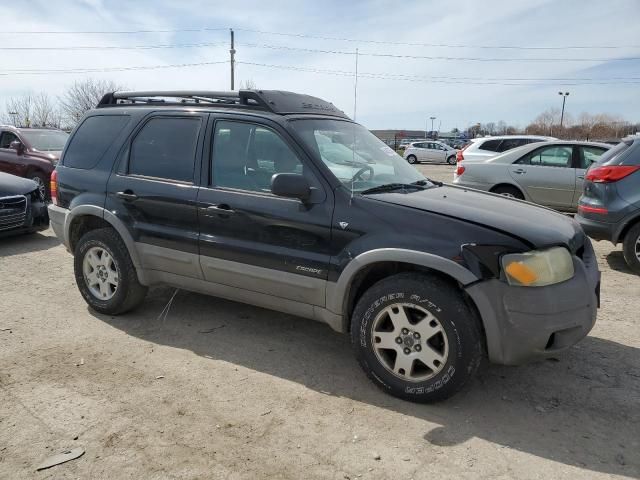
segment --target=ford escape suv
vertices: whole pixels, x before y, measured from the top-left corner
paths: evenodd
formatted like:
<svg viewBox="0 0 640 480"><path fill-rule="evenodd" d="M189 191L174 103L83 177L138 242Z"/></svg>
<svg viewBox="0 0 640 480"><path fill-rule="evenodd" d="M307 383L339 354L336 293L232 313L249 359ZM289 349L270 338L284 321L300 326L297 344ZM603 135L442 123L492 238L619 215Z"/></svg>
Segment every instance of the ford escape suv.
<svg viewBox="0 0 640 480"><path fill-rule="evenodd" d="M328 323L335 330L350 334L356 357L371 380L388 393L412 401L437 401L453 395L474 375L483 357L500 364L517 364L559 353L584 337L595 324L600 276L591 243L574 220L544 208L513 199L430 181L383 143L328 102L313 97L280 91L242 90L238 92L109 92L75 129L52 176L50 215L54 231L74 257L75 277L80 292L91 308L105 314L122 314L142 303L149 286L166 285L238 301Z"/></svg>

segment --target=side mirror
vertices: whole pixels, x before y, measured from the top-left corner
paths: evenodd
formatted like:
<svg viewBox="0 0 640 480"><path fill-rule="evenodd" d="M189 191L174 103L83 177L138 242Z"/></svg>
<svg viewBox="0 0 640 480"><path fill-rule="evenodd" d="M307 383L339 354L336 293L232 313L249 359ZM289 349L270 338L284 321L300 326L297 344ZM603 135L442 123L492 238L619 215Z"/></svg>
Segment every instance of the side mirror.
<svg viewBox="0 0 640 480"><path fill-rule="evenodd" d="M271 190L274 195L289 198L296 198L305 203L310 198L311 192L311 188L309 182L303 175L292 173L281 173L272 175L271 184Z"/></svg>
<svg viewBox="0 0 640 480"><path fill-rule="evenodd" d="M25 151L25 148L23 143L18 140L13 140L10 144L9 148L12 149L16 150L18 155L22 155Z"/></svg>

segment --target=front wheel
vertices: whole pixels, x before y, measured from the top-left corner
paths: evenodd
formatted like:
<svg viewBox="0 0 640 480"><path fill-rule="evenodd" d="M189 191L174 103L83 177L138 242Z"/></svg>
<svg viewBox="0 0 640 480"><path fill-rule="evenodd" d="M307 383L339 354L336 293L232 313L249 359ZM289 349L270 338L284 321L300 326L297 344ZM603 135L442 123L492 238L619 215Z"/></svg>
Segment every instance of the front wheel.
<svg viewBox="0 0 640 480"><path fill-rule="evenodd" d="M640 274L640 223L638 223L629 230L626 234L623 243L623 252L625 260L629 267L636 273Z"/></svg>
<svg viewBox="0 0 640 480"><path fill-rule="evenodd" d="M459 391L478 369L483 355L483 344L478 320L455 287L435 277L413 273L404 273L389 277L375 284L359 300L353 314L351 326L351 339L358 361L370 379L379 387L392 395L414 402L430 402L444 400Z"/></svg>
<svg viewBox="0 0 640 480"><path fill-rule="evenodd" d="M447 163L450 165L455 165L457 163L455 154L447 158Z"/></svg>
<svg viewBox="0 0 640 480"><path fill-rule="evenodd" d="M416 156L412 155L409 155L407 158L408 163L413 164L417 163L417 159Z"/></svg>
<svg viewBox="0 0 640 480"><path fill-rule="evenodd" d="M111 228L103 228L91 231L82 236L75 247L74 258L74 269L77 286L88 305L99 313L114 315L120 314L132 309L142 302L148 289L139 283L136 271L125 245L118 233Z"/></svg>

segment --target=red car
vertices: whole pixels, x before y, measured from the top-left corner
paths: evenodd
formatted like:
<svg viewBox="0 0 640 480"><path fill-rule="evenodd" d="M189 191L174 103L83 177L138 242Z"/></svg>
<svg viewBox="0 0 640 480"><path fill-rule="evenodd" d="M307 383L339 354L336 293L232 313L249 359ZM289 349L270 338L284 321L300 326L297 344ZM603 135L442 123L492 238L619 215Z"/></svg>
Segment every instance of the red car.
<svg viewBox="0 0 640 480"><path fill-rule="evenodd" d="M37 182L44 198L50 198L49 186L50 176L56 165L69 135L63 131L54 129L36 128L18 128L11 126L0 126L0 171L33 180Z"/></svg>

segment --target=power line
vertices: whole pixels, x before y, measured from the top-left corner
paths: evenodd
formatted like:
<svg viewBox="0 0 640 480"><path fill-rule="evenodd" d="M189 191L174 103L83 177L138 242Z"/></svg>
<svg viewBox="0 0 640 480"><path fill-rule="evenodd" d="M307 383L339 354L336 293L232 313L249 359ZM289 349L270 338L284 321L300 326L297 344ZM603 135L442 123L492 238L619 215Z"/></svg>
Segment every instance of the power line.
<svg viewBox="0 0 640 480"><path fill-rule="evenodd" d="M380 57L406 59L439 60L448 61L467 61L490 62L597 62L620 61L640 60L640 57L598 58L499 58L477 57L426 56L422 55L395 54L381 53L372 53L360 52L359 56ZM259 48L305 52L310 53L332 54L343 55L354 55L354 52L349 51L329 50L317 49L279 45L259 44L246 43L238 45L251 48Z"/></svg>
<svg viewBox="0 0 640 480"><path fill-rule="evenodd" d="M408 81L432 83L453 84L494 85L518 86L549 85L549 83L540 83L541 79L537 80L538 83L532 82L523 82L530 79L515 79L519 82L505 82L500 79L495 79L495 81L488 79L465 77L438 77L416 76L378 72L358 72L358 77L365 78ZM250 62L238 61L235 63L261 67L296 71L349 77L355 75L353 71L322 69L311 68ZM623 84L640 84L640 78L625 78L624 81L600 81L597 79L591 82L575 82L571 79L572 83L561 82L561 85L600 85ZM548 79L556 84L558 83L557 79Z"/></svg>
<svg viewBox="0 0 640 480"><path fill-rule="evenodd" d="M501 45L481 45L432 43L401 42L391 41L382 41L366 39L358 39L342 37L336 37L307 34L293 33L275 32L259 30L237 28L236 30L259 34L291 37L316 39L320 40L365 43L384 45L395 45L425 47L460 48L495 49L536 50L594 49L640 48L640 45L626 45L622 46L610 45L576 45L554 46L523 46Z"/></svg>
<svg viewBox="0 0 640 480"><path fill-rule="evenodd" d="M178 29L153 29L137 30L115 31L1 31L0 34L22 35L39 35L43 34L48 35L57 35L59 34L64 35L93 34L100 34L104 35L109 34L135 34L158 33L204 32L211 31L217 31L228 30L228 27L219 27L217 28Z"/></svg>
<svg viewBox="0 0 640 480"><path fill-rule="evenodd" d="M119 46L115 45L109 46L71 46L37 47L0 47L0 50L11 51L28 51L69 50L135 50L158 49L170 49L193 48L200 48L227 45L227 42L216 42L212 43L200 43L178 44L161 44L149 45Z"/></svg>
<svg viewBox="0 0 640 480"><path fill-rule="evenodd" d="M150 70L163 69L195 67L229 63L226 61L215 61L213 62L183 63L179 64L158 65L144 66L116 67L94 68L64 69L48 69L50 70L40 69L6 70L0 72L0 76L25 75L40 75L63 74L92 73L114 72L121 71Z"/></svg>

